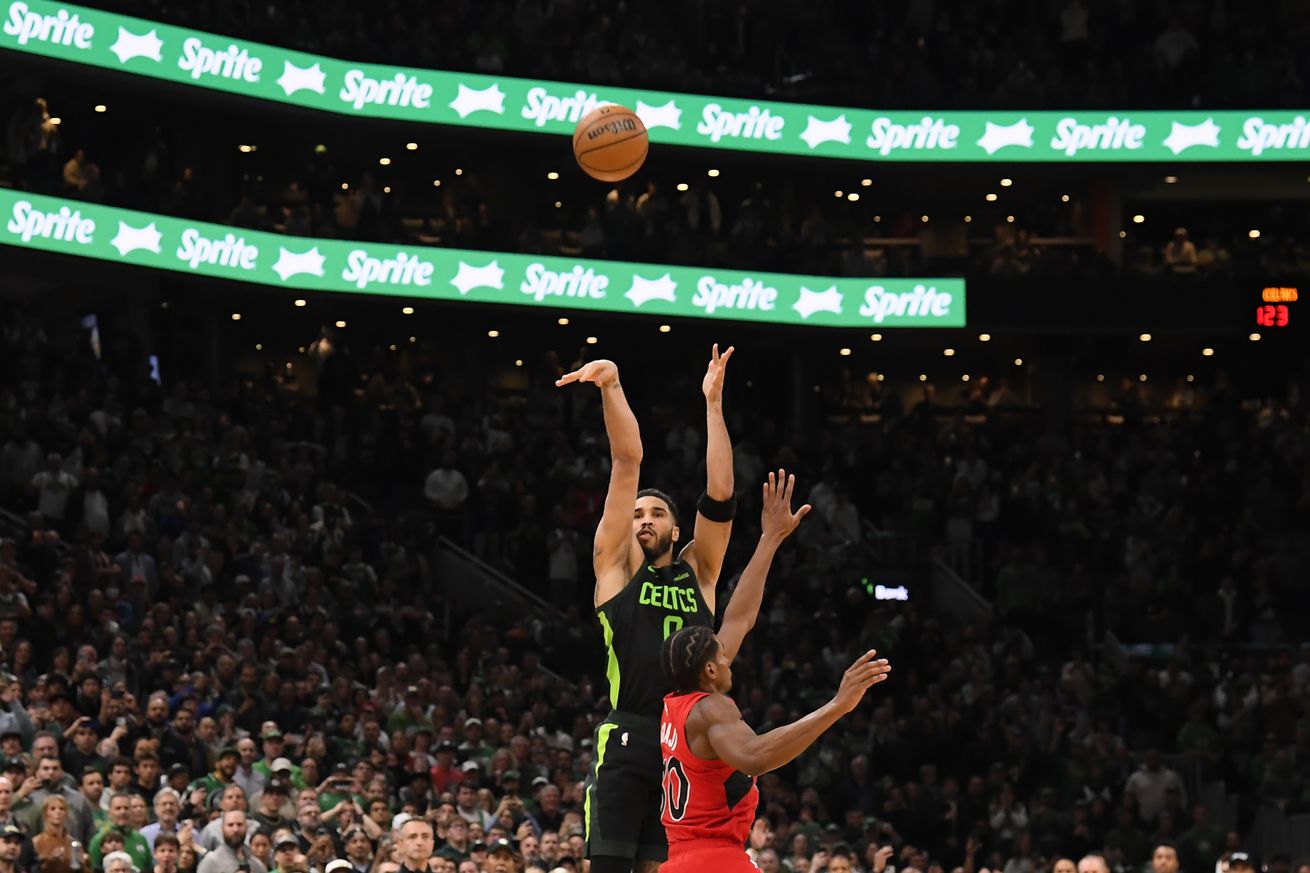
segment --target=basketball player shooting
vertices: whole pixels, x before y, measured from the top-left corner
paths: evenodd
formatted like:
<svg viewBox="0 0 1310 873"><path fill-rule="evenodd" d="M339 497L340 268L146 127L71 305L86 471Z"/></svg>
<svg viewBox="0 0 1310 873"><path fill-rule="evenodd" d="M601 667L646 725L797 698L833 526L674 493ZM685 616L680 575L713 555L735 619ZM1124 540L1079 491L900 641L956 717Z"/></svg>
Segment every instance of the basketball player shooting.
<svg viewBox="0 0 1310 873"><path fill-rule="evenodd" d="M663 643L661 659L673 691L665 698L660 733L664 763L662 818L669 846L669 859L660 869L662 873L759 873L744 849L758 806L757 777L793 761L841 718L856 708L870 687L885 680L892 668L871 649L846 670L836 695L827 704L795 722L758 736L744 721L735 703L726 695L732 686L731 661L725 646L707 627L695 626L682 629Z"/></svg>
<svg viewBox="0 0 1310 873"><path fill-rule="evenodd" d="M622 390L617 366L609 360L594 361L560 379L556 384L593 383L601 392L603 414L611 451L611 476L602 517L595 535L593 561L596 580L594 603L608 653L607 674L611 710L595 734L595 764L588 776L584 805L585 835L591 873L653 873L667 855L667 844L659 816L660 779L659 718L666 682L659 663L660 643L681 628L695 626L713 629L716 587L735 512L731 443L723 415L723 386L732 346L721 354L715 344L702 385L707 414L707 488L698 503L693 540L683 546L677 506L669 495L654 489L637 490L643 453L638 424ZM755 618L734 625L748 630Z"/></svg>

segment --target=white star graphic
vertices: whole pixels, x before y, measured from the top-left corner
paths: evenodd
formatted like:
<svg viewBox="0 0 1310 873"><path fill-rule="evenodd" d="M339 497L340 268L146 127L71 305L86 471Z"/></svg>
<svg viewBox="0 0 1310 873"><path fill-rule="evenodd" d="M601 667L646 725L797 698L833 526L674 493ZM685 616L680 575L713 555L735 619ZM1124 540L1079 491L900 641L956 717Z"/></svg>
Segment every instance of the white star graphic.
<svg viewBox="0 0 1310 873"><path fill-rule="evenodd" d="M806 130L799 136L806 143L811 150L825 142L841 142L847 144L851 142L850 134L852 126L843 114L830 121L823 121L809 114Z"/></svg>
<svg viewBox="0 0 1310 873"><path fill-rule="evenodd" d="M824 291L817 292L802 286L799 297L793 307L803 319L807 320L810 316L817 312L827 312L840 315L842 310L843 296L834 284Z"/></svg>
<svg viewBox="0 0 1310 873"><path fill-rule="evenodd" d="M990 155L1003 148L1014 146L1029 148L1033 147L1033 136L1034 128L1025 118L1008 125L999 125L990 121L986 122L985 132L977 144Z"/></svg>
<svg viewBox="0 0 1310 873"><path fill-rule="evenodd" d="M655 280L648 280L634 273L631 287L624 295L638 308L652 300L663 300L671 303L676 302L676 293L677 284L671 277L670 273L666 273Z"/></svg>
<svg viewBox="0 0 1310 873"><path fill-rule="evenodd" d="M485 287L497 289L503 289L503 281L504 271L495 260L486 265L479 267L472 266L461 260L457 274L451 281L452 285L458 289L461 295L466 295L472 288Z"/></svg>
<svg viewBox="0 0 1310 873"><path fill-rule="evenodd" d="M118 233L110 243L123 256L132 251L141 250L147 250L158 254L161 250L160 244L161 236L154 222L140 228L135 228L119 220Z"/></svg>
<svg viewBox="0 0 1310 873"><path fill-rule="evenodd" d="M118 58L121 64L135 57L146 57L158 62L162 61L161 51L162 41L158 38L156 29L152 29L144 35L134 34L119 26L117 39L110 49Z"/></svg>
<svg viewBox="0 0 1310 873"><path fill-rule="evenodd" d="M284 70L282 74L276 81L288 96L300 90L310 90L320 94L325 94L325 75L318 61L308 68L301 68L293 64L288 60L284 60Z"/></svg>
<svg viewBox="0 0 1310 873"><path fill-rule="evenodd" d="M481 90L472 89L460 82L456 98L449 104L463 119L473 112L482 111L489 111L503 115L505 95L500 89L497 82Z"/></svg>
<svg viewBox="0 0 1310 873"><path fill-rule="evenodd" d="M672 99L660 106L652 106L638 99L636 106L636 113L648 130L657 127L666 127L676 130L680 129L680 118L682 111Z"/></svg>
<svg viewBox="0 0 1310 873"><path fill-rule="evenodd" d="M1171 122L1171 132L1163 141L1163 145L1177 155L1190 148L1197 146L1217 147L1220 145L1218 135L1221 129L1210 116L1203 122L1193 125L1182 124L1176 121Z"/></svg>
<svg viewBox="0 0 1310 873"><path fill-rule="evenodd" d="M316 246L303 253L292 252L283 247L279 247L279 258L272 268L284 282L292 275L303 274L310 274L322 277L324 273L324 263L325 259Z"/></svg>

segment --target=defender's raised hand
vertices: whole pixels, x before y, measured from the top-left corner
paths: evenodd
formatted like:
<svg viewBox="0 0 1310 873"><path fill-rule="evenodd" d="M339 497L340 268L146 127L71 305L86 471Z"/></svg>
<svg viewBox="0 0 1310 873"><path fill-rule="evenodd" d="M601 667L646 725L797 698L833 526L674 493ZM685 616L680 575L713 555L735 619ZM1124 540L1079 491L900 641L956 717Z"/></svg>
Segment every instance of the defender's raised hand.
<svg viewBox="0 0 1310 873"><path fill-rule="evenodd" d="M726 351L720 354L717 342L712 349L712 356L707 368L706 374L703 380L702 389L707 403L721 403L727 364L736 347L729 346Z"/></svg>
<svg viewBox="0 0 1310 873"><path fill-rule="evenodd" d="M870 650L858 658L855 662L845 673L839 688L833 699L833 704L843 713L850 713L857 707L870 687L883 681L888 677L891 667L886 659L875 660L877 650Z"/></svg>
<svg viewBox="0 0 1310 873"><path fill-rule="evenodd" d="M587 382L595 384L599 388L605 388L617 383L619 375L617 365L609 360L601 359L588 363L579 369L566 374L555 382L558 387L577 382Z"/></svg>
<svg viewBox="0 0 1310 873"><path fill-rule="evenodd" d="M763 486L763 506L761 516L761 530L763 535L773 537L781 541L793 533L801 521L813 508L807 503L792 513L791 502L796 476L787 474L781 467L776 473L770 471L767 482Z"/></svg>

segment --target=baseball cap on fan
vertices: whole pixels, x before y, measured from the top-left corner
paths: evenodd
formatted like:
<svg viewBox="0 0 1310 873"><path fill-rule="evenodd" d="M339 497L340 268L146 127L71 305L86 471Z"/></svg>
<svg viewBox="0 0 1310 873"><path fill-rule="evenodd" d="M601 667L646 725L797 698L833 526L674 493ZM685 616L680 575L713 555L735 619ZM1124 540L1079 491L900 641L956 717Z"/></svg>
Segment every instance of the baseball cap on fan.
<svg viewBox="0 0 1310 873"><path fill-rule="evenodd" d="M1229 871L1250 869L1259 872L1262 868L1256 856L1249 852L1240 850L1234 852L1229 856L1228 863Z"/></svg>

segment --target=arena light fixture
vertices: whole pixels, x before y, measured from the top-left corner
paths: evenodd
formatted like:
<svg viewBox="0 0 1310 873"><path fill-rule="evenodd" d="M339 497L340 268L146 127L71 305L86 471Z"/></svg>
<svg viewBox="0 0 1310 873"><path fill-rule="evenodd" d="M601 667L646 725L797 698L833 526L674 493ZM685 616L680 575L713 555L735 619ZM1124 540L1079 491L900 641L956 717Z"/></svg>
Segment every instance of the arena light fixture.
<svg viewBox="0 0 1310 873"><path fill-rule="evenodd" d="M947 347L943 351L943 355L946 357L953 357L956 353L954 348Z"/></svg>
<svg viewBox="0 0 1310 873"><path fill-rule="evenodd" d="M995 193L988 193L985 197L986 202L994 202L998 199L998 195Z"/></svg>
<svg viewBox="0 0 1310 873"><path fill-rule="evenodd" d="M391 163L391 157L379 157L378 163L383 166L389 166Z"/></svg>
<svg viewBox="0 0 1310 873"><path fill-rule="evenodd" d="M875 333L870 335L870 340L874 342L879 342L883 340L883 335L879 333Z"/></svg>
<svg viewBox="0 0 1310 873"><path fill-rule="evenodd" d="M1071 200L1070 195L1066 194L1061 194L1061 202L1067 203Z"/></svg>
<svg viewBox="0 0 1310 873"><path fill-rule="evenodd" d="M707 176L711 178L718 178L720 175L720 171L716 168L710 168L707 172Z"/></svg>
<svg viewBox="0 0 1310 873"><path fill-rule="evenodd" d="M487 333L488 338L497 338L500 336L500 332L496 329L489 329Z"/></svg>
<svg viewBox="0 0 1310 873"><path fill-rule="evenodd" d="M383 193L388 194L392 192L391 186L384 186L383 191Z"/></svg>
<svg viewBox="0 0 1310 873"><path fill-rule="evenodd" d="M1260 238L1261 234L1260 230L1256 229L1251 229L1248 233L1248 237L1253 240Z"/></svg>
<svg viewBox="0 0 1310 873"><path fill-rule="evenodd" d="M1146 343L1152 341L1152 335L1149 333L1143 333L1139 335L1139 341Z"/></svg>
<svg viewBox="0 0 1310 873"><path fill-rule="evenodd" d="M924 223L928 223L930 219L929 215L925 214L921 215L921 222Z"/></svg>
<svg viewBox="0 0 1310 873"><path fill-rule="evenodd" d="M965 215L963 219L965 223L971 223L972 219L971 215Z"/></svg>
<svg viewBox="0 0 1310 873"><path fill-rule="evenodd" d="M397 344L393 343L389 345L389 351L394 352L396 352L398 348Z"/></svg>
<svg viewBox="0 0 1310 873"><path fill-rule="evenodd" d="M408 316L413 315L415 310L412 306L406 306L401 308L402 314Z"/></svg>
<svg viewBox="0 0 1310 873"><path fill-rule="evenodd" d="M852 354L852 350L848 347L843 347L839 349L839 355L846 357L850 356Z"/></svg>
<svg viewBox="0 0 1310 873"><path fill-rule="evenodd" d="M231 321L240 321L242 317L241 312L233 312L231 315Z"/></svg>
<svg viewBox="0 0 1310 873"><path fill-rule="evenodd" d="M1014 360L1014 365L1017 367L1023 365L1023 359L1016 357Z"/></svg>
<svg viewBox="0 0 1310 873"><path fill-rule="evenodd" d="M689 185L685 182L681 182L676 185L676 190L680 192L685 192L689 190Z"/></svg>
<svg viewBox="0 0 1310 873"><path fill-rule="evenodd" d="M598 338L595 336L587 336L586 339L586 343L590 345L594 345L598 343Z"/></svg>
<svg viewBox="0 0 1310 873"><path fill-rule="evenodd" d="M1215 352L1214 348L1208 347L1202 348L1202 355L1206 357L1210 357L1214 356Z"/></svg>
<svg viewBox="0 0 1310 873"><path fill-rule="evenodd" d="M407 142L405 148L409 151L416 151L418 148L418 142Z"/></svg>
<svg viewBox="0 0 1310 873"><path fill-rule="evenodd" d="M1011 214L1012 215L1007 215L1006 218L1007 223L1014 223L1015 221L1015 216Z"/></svg>
<svg viewBox="0 0 1310 873"><path fill-rule="evenodd" d="M980 342L989 342L991 339L991 335L988 333L981 333L978 338Z"/></svg>
<svg viewBox="0 0 1310 873"><path fill-rule="evenodd" d="M1105 378L1104 374L1098 374L1096 377L1096 381L1099 383L1103 383L1105 379Z"/></svg>
<svg viewBox="0 0 1310 873"><path fill-rule="evenodd" d="M298 308L302 308L307 306L307 301L302 298L298 298L293 301L293 305Z"/></svg>
<svg viewBox="0 0 1310 873"><path fill-rule="evenodd" d="M834 197L838 199L842 198L844 195L844 191L838 189L834 191Z"/></svg>
<svg viewBox="0 0 1310 873"><path fill-rule="evenodd" d="M342 329L346 328L347 324L346 320L337 320L335 323L335 328Z"/></svg>
<svg viewBox="0 0 1310 873"><path fill-rule="evenodd" d="M970 381L970 374L965 373L961 377L961 381L966 383Z"/></svg>
<svg viewBox="0 0 1310 873"><path fill-rule="evenodd" d="M1253 342L1257 342L1261 340L1261 336L1258 332L1254 332L1249 335L1248 339Z"/></svg>
<svg viewBox="0 0 1310 873"><path fill-rule="evenodd" d="M456 176L462 176L464 172L462 168L455 168L454 172Z"/></svg>
<svg viewBox="0 0 1310 873"><path fill-rule="evenodd" d="M1174 175L1168 175L1164 177L1164 182L1167 184L1176 184L1178 181L1178 177Z"/></svg>
<svg viewBox="0 0 1310 873"><path fill-rule="evenodd" d="M860 195L856 192L850 192L847 196L848 201L852 202L856 202L860 199Z"/></svg>
<svg viewBox="0 0 1310 873"><path fill-rule="evenodd" d="M562 201L556 200L558 201L554 201L554 208L558 209L562 208Z"/></svg>
<svg viewBox="0 0 1310 873"><path fill-rule="evenodd" d="M659 332L664 333L669 333L671 330L671 325L665 324L659 326Z"/></svg>
<svg viewBox="0 0 1310 873"><path fill-rule="evenodd" d="M1143 373L1138 375L1139 382L1144 383L1148 381L1148 375Z"/></svg>
<svg viewBox="0 0 1310 873"><path fill-rule="evenodd" d="M1013 180L1009 178L1002 178L999 183L1001 187L1011 187L1013 184Z"/></svg>
<svg viewBox="0 0 1310 873"><path fill-rule="evenodd" d="M524 363L522 359L516 359L515 362L515 366L518 367L522 367Z"/></svg>
<svg viewBox="0 0 1310 873"><path fill-rule="evenodd" d="M1133 223L1137 224L1141 224L1145 222L1145 216L1142 214L1134 214L1132 218Z"/></svg>
<svg viewBox="0 0 1310 873"><path fill-rule="evenodd" d="M921 382L926 382L927 380L927 375L922 373L918 375L918 380Z"/></svg>
<svg viewBox="0 0 1310 873"><path fill-rule="evenodd" d="M561 326L567 326L570 322L569 317L559 317L557 323Z"/></svg>
<svg viewBox="0 0 1310 873"><path fill-rule="evenodd" d="M94 107L94 111L97 113L103 113L107 112L107 106L104 104L96 104Z"/></svg>
<svg viewBox="0 0 1310 873"><path fill-rule="evenodd" d="M547 179L553 181L559 179L559 173L555 171L551 171L547 173Z"/></svg>
<svg viewBox="0 0 1310 873"><path fill-rule="evenodd" d="M62 124L62 117L51 117L49 120L52 125L57 126Z"/></svg>
<svg viewBox="0 0 1310 873"><path fill-rule="evenodd" d="M862 187L870 187L872 184L872 178L863 178L860 183Z"/></svg>
<svg viewBox="0 0 1310 873"><path fill-rule="evenodd" d="M433 180L433 187L440 187L442 183L441 179L438 178Z"/></svg>
<svg viewBox="0 0 1310 873"><path fill-rule="evenodd" d="M263 344L261 343L256 343L255 346L255 350L258 351L262 351L263 349Z"/></svg>
<svg viewBox="0 0 1310 873"><path fill-rule="evenodd" d="M1194 374L1189 374L1186 376L1186 380L1189 384L1190 383L1194 382L1195 380Z"/></svg>

